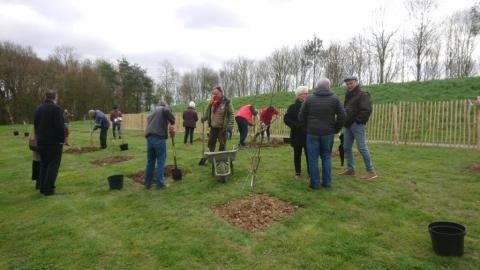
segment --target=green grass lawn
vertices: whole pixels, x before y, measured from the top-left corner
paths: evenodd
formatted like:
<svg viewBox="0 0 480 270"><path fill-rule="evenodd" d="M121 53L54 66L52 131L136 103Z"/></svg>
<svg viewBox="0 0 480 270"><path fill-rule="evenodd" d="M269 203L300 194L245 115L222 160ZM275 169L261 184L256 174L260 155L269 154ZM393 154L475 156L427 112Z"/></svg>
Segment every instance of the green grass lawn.
<svg viewBox="0 0 480 270"><path fill-rule="evenodd" d="M409 102L414 101L444 101L456 99L474 99L480 95L480 77L473 77L469 78L437 80L419 82L397 83L389 83L378 85L363 86L362 89L370 93L374 104L393 103L397 103L401 101ZM270 100L272 100L272 105L278 108L288 108L295 98L294 92L280 92L280 93L260 95L256 96L238 97L233 98L233 104L236 110L246 104L254 104L259 108L263 108L270 105ZM344 87L335 87L332 89L343 101L346 89ZM181 112L186 108L186 104L180 104L172 107L174 111ZM200 110L203 106L199 102L196 109Z"/></svg>
<svg viewBox="0 0 480 270"><path fill-rule="evenodd" d="M202 145L183 146L180 133L177 138L179 161L180 165L193 171L180 182L172 183L170 189L159 191L147 191L140 185L126 178L123 190L109 192L106 177L118 173L128 175L144 169L146 162L145 140L141 131L128 131L126 137L131 150L122 152L111 144L111 133L109 133L109 148L105 151L78 155L64 154L57 184L57 190L72 193L66 196L44 197L34 190L34 185L30 178L31 156L26 139L13 137L14 126L0 126L0 269L289 269L477 269L480 264L480 213L479 209L480 173L467 172L466 167L480 160L480 152L475 150L429 148L425 147L385 145L370 145L372 157L380 177L373 182L363 182L357 178L341 178L334 175L332 188L328 190L309 191L306 180L293 181L292 151L290 147L263 150L256 192L268 194L300 207L299 211L264 231L252 233L232 226L212 213L208 207L239 198L252 192L247 183L249 150L240 152L235 167L235 175L223 185L211 177L209 167L198 167ZM464 256L459 258L441 257L433 253L427 227L429 222L447 220L464 224L467 228ZM73 122L71 144L82 146L89 146L88 123ZM91 160L121 154L132 155L134 159L121 163L100 167L89 164ZM339 159L333 159L333 170L335 174L340 170ZM363 170L363 163L357 158L358 172ZM171 147L167 164L172 164Z"/></svg>

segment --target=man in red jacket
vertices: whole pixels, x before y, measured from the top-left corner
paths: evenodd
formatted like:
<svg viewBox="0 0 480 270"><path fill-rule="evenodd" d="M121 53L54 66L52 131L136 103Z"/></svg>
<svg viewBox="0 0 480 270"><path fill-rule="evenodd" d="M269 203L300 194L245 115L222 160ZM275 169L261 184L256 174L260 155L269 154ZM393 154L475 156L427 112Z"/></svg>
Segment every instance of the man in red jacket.
<svg viewBox="0 0 480 270"><path fill-rule="evenodd" d="M263 143L264 138L265 130L267 134L267 141L270 142L270 127L272 120L273 116L277 116L280 115L279 111L274 107L272 106L268 106L270 107L265 108L260 111L260 121L262 129L261 132L261 139Z"/></svg>

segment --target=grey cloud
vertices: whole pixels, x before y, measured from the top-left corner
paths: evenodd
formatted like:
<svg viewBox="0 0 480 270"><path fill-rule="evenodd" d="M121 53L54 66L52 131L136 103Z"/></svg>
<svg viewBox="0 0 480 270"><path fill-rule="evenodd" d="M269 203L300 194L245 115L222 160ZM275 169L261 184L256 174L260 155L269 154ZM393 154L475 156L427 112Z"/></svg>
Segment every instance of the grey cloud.
<svg viewBox="0 0 480 270"><path fill-rule="evenodd" d="M221 7L211 4L205 4L199 5L187 6L182 8L177 11L177 16L183 20L184 25L188 28L199 29L217 27L238 27L242 26L241 20L239 19L237 15Z"/></svg>
<svg viewBox="0 0 480 270"><path fill-rule="evenodd" d="M45 17L57 23L61 23L63 24L72 22L81 17L81 15L68 1L56 0L43 1L37 0L4 0L4 2L14 4L24 5L29 7Z"/></svg>

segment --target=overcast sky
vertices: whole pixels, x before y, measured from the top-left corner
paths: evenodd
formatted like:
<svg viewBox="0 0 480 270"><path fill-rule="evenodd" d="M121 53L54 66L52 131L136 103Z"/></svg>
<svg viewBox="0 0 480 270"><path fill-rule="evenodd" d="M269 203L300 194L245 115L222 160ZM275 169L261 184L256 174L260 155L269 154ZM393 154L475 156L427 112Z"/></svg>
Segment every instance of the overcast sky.
<svg viewBox="0 0 480 270"><path fill-rule="evenodd" d="M155 80L158 73L158 63L167 58L178 70L187 70L203 63L208 64L216 68L221 66L222 61L240 56L256 59L267 57L274 49L300 44L309 39L315 34L327 43L333 40L343 40L358 34L366 35L373 22L371 14L382 6L387 10L386 23L396 29L401 29L408 21L402 0L334 0L330 1L310 0L246 0L202 1L188 0L158 1L138 0L133 1L119 0L49 0L42 1L0 0L0 41L8 40L24 46L31 46L39 57L46 58L56 46L73 46L80 57L93 59L102 58L113 62L124 56L131 62L141 65ZM471 7L476 0L438 0L439 5L435 17L441 18L457 10Z"/></svg>

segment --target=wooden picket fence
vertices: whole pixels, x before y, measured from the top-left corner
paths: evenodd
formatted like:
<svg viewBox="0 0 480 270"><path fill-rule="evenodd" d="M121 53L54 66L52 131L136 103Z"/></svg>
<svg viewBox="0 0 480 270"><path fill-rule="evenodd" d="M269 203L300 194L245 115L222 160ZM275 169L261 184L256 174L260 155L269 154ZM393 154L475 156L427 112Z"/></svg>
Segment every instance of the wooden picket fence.
<svg viewBox="0 0 480 270"><path fill-rule="evenodd" d="M454 100L448 101L404 102L392 104L373 104L373 112L367 125L368 139L370 143L404 144L449 147L474 148L480 149L480 112L479 105L468 100ZM130 129L145 130L147 114L141 113L139 114L124 114L123 128ZM271 133L273 137L289 137L290 130L283 122L283 116L287 109L279 109L282 116L272 122ZM183 125L182 113L174 113L180 132ZM259 127L252 127L249 131L253 136ZM235 124L234 133L239 134ZM201 123L196 125L200 127Z"/></svg>

